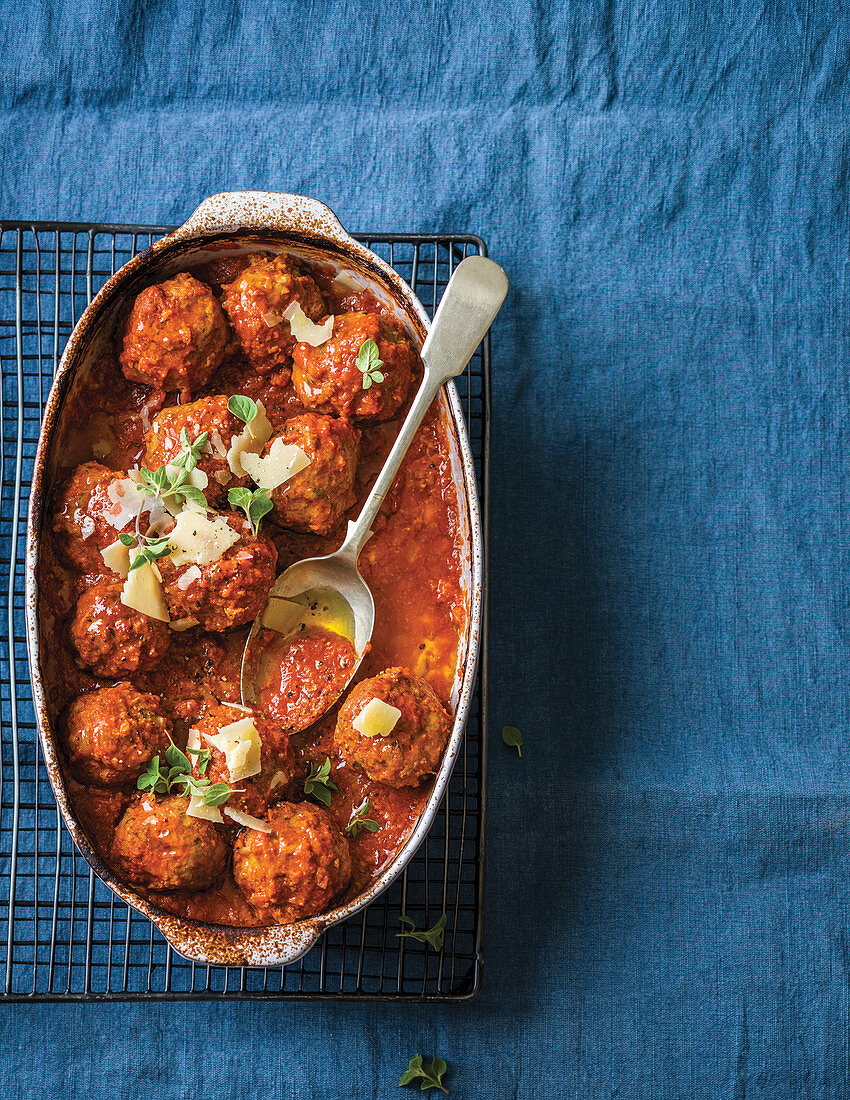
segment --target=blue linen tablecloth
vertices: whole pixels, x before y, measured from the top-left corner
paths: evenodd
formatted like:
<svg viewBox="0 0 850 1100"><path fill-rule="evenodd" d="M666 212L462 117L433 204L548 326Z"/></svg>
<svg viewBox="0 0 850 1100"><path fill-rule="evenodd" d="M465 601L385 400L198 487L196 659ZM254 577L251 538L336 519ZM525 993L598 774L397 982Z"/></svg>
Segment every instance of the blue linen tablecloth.
<svg viewBox="0 0 850 1100"><path fill-rule="evenodd" d="M164 222L183 220L207 193L234 188L288 189L325 199L350 229L480 231L512 279L512 293L494 330L490 805L484 990L475 1004L451 1007L252 1004L4 1007L0 1012L0 1093L13 1097L401 1097L395 1081L414 1052L446 1057L456 1097L826 1098L847 1096L850 1065L850 733L848 727L850 452L848 9L836 3L577 0L570 5L514 0L374 3L2 2L2 217ZM520 725L526 738L521 760L498 739L503 722Z"/></svg>

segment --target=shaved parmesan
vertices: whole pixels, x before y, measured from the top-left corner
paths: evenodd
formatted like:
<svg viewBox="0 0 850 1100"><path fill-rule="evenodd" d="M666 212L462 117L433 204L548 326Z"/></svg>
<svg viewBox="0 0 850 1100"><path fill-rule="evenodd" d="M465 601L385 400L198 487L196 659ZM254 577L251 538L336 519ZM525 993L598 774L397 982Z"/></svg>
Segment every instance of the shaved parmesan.
<svg viewBox="0 0 850 1100"><path fill-rule="evenodd" d="M130 548L124 545L119 539L99 552L107 568L124 578L128 577L130 562Z"/></svg>
<svg viewBox="0 0 850 1100"><path fill-rule="evenodd" d="M289 780L289 776L284 772L278 771L273 776L269 785L269 790L272 791Z"/></svg>
<svg viewBox="0 0 850 1100"><path fill-rule="evenodd" d="M227 701L221 700L220 704L239 711L245 714L253 714L252 710L239 704Z"/></svg>
<svg viewBox="0 0 850 1100"><path fill-rule="evenodd" d="M264 628L273 630L283 635L287 635L299 621L305 620L307 610L304 605L278 596L271 596L262 614L262 623Z"/></svg>
<svg viewBox="0 0 850 1100"><path fill-rule="evenodd" d="M328 340L333 334L334 315L329 316L322 324L317 324L308 318L299 303L295 301L290 304L283 313L283 319L289 321L291 334L297 342L309 344L314 347L319 346Z"/></svg>
<svg viewBox="0 0 850 1100"><path fill-rule="evenodd" d="M226 457L227 451L220 432L216 430L211 433L209 438L209 442L211 446L211 450L214 449L218 456L223 458Z"/></svg>
<svg viewBox="0 0 850 1100"><path fill-rule="evenodd" d="M149 617L168 623L170 618L165 602L158 572L152 563L146 561L143 565L129 572L122 589L121 603ZM134 551L132 558L138 552Z"/></svg>
<svg viewBox="0 0 850 1100"><path fill-rule="evenodd" d="M168 624L172 630L179 632L183 632L199 625L199 621L190 617L177 620L173 620Z"/></svg>
<svg viewBox="0 0 850 1100"><path fill-rule="evenodd" d="M103 513L103 520L116 530L121 530L136 518L138 514L146 509L150 511L154 502L136 483L131 477L112 479L107 488L107 496L114 508Z"/></svg>
<svg viewBox="0 0 850 1100"><path fill-rule="evenodd" d="M186 815L192 817L213 822L217 824L225 824L220 809L215 806L208 806L203 803L203 797L195 794L191 794L189 805L186 811Z"/></svg>
<svg viewBox="0 0 850 1100"><path fill-rule="evenodd" d="M237 476L245 476L241 459L244 454L252 454L259 455L272 435L273 430L261 402L257 402L257 413L238 436L234 436L226 456L231 472Z"/></svg>
<svg viewBox="0 0 850 1100"><path fill-rule="evenodd" d="M227 768L232 781L237 782L258 774L261 769L261 740L253 717L247 717L220 728L217 735L203 734L204 738L213 746L224 754Z"/></svg>
<svg viewBox="0 0 850 1100"><path fill-rule="evenodd" d="M232 480L232 476L229 470L223 469L214 473L215 480L221 485L226 485Z"/></svg>
<svg viewBox="0 0 850 1100"><path fill-rule="evenodd" d="M188 732L187 741L187 750L192 750L199 751L201 748L200 733L196 727L192 727Z"/></svg>
<svg viewBox="0 0 850 1100"><path fill-rule="evenodd" d="M267 310L263 315L263 320L267 327L272 328L278 325L283 321L284 315L274 310Z"/></svg>
<svg viewBox="0 0 850 1100"><path fill-rule="evenodd" d="M311 460L303 450L296 445L284 443L282 439L277 438L272 443L266 456L262 457L252 454L242 454L242 467L258 486L267 490L275 489L309 465Z"/></svg>
<svg viewBox="0 0 850 1100"><path fill-rule="evenodd" d="M358 292L364 288L346 272L340 272L333 281L333 289L339 292L345 291L350 292Z"/></svg>
<svg viewBox="0 0 850 1100"><path fill-rule="evenodd" d="M176 587L182 591L184 591L195 581L201 578L202 574L197 565L193 565L186 570L176 581Z"/></svg>
<svg viewBox="0 0 850 1100"><path fill-rule="evenodd" d="M262 833L271 833L272 829L268 823L249 814L241 812L235 809L225 808L223 813L232 819L238 824Z"/></svg>
<svg viewBox="0 0 850 1100"><path fill-rule="evenodd" d="M401 710L377 698L372 698L361 710L352 723L353 728L362 735L368 737L380 736L385 737L389 735L395 727L401 715Z"/></svg>
<svg viewBox="0 0 850 1100"><path fill-rule="evenodd" d="M239 535L222 516L211 517L202 513L183 510L177 517L173 528L169 535L169 545L171 549L170 561L177 567L190 563L203 566L218 560L232 546L239 540Z"/></svg>

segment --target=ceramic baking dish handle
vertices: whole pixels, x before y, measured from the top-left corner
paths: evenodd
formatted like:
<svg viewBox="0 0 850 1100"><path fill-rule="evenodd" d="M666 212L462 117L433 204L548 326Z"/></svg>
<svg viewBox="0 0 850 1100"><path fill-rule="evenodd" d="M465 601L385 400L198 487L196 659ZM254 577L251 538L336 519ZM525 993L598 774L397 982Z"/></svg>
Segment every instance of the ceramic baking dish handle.
<svg viewBox="0 0 850 1100"><path fill-rule="evenodd" d="M263 928L254 930L238 928L200 926L195 922L178 917L148 912L174 950L189 960L199 964L218 966L245 966L266 967L287 966L296 961L314 946L327 926L321 920L309 919L290 925Z"/></svg>
<svg viewBox="0 0 850 1100"><path fill-rule="evenodd" d="M222 192L206 198L185 223L171 234L169 240L189 240L219 233L249 230L281 232L332 240L347 247L353 243L335 215L326 205L312 198L284 193L257 191Z"/></svg>

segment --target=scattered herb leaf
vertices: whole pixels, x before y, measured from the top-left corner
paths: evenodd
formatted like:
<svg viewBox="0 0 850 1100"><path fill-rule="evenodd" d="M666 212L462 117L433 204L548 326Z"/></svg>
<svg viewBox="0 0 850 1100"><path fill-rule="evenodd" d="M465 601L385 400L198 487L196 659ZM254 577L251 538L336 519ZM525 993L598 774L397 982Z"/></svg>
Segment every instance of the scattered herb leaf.
<svg viewBox="0 0 850 1100"><path fill-rule="evenodd" d="M138 551L129 566L129 571L133 571L148 562L154 562L171 553L168 536L156 536L150 537L140 534L137 540L131 538L129 544L124 538L120 538L124 545L138 545Z"/></svg>
<svg viewBox="0 0 850 1100"><path fill-rule="evenodd" d="M359 836L364 829L369 832L373 833L379 830L380 826L377 822L365 816L369 811L371 807L369 798L367 796L361 804L352 811L351 819L344 829L344 833L354 839Z"/></svg>
<svg viewBox="0 0 850 1100"><path fill-rule="evenodd" d="M243 487L230 488L228 495L228 500L231 505L244 511L251 526L252 534L257 536L262 518L273 508L273 503L269 497L268 490L258 488L253 491Z"/></svg>
<svg viewBox="0 0 850 1100"><path fill-rule="evenodd" d="M331 806L332 792L338 791L337 785L330 777L330 771L331 765L330 760L327 756L324 762L319 768L314 764L310 764L310 771L304 782L304 794L313 797L327 807Z"/></svg>
<svg viewBox="0 0 850 1100"><path fill-rule="evenodd" d="M432 1088L437 1088L449 1095L449 1091L443 1083L442 1079L447 1070L447 1063L442 1058L436 1057L429 1061L424 1059L422 1055L417 1055L410 1059L408 1067L399 1080L399 1086L404 1086L421 1079L421 1090Z"/></svg>
<svg viewBox="0 0 850 1100"><path fill-rule="evenodd" d="M519 756L522 756L523 735L519 729L513 726L504 725L501 734L504 744L510 747L515 747Z"/></svg>
<svg viewBox="0 0 850 1100"><path fill-rule="evenodd" d="M228 410L235 416L247 425L249 425L256 415L258 411L256 403L249 397L242 395L232 395L228 401Z"/></svg>
<svg viewBox="0 0 850 1100"><path fill-rule="evenodd" d="M415 931L415 923L411 918L404 915L400 916L400 923L410 924L410 929L396 934L397 938L412 938L418 941L427 943L436 951L440 951L443 945L444 933L448 918L444 912L434 926L426 931Z"/></svg>
<svg viewBox="0 0 850 1100"><path fill-rule="evenodd" d="M385 377L380 368L384 365L379 356L379 349L377 343L371 339L367 339L361 346L357 354L356 365L363 375L362 388L367 391L373 383L382 383Z"/></svg>
<svg viewBox="0 0 850 1100"><path fill-rule="evenodd" d="M205 775L212 758L212 753L210 749L206 748L195 749L187 748L187 753L197 757L197 762L198 770L201 776Z"/></svg>

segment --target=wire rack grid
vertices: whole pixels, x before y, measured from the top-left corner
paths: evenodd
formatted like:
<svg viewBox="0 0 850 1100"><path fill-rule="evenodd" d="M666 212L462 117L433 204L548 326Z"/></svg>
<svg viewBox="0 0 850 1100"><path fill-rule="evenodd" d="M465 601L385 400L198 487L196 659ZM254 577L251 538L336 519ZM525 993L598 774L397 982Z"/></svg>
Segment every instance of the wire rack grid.
<svg viewBox="0 0 850 1100"><path fill-rule="evenodd" d="M72 1001L205 999L315 999L453 1001L472 998L479 989L482 965L481 922L485 802L486 647L482 659L463 750L431 832L398 881L368 909L328 931L317 946L295 965L275 968L211 967L193 964L175 953L147 919L123 903L95 876L74 845L60 817L42 761L31 694L24 622L23 569L28 493L43 407L66 340L85 306L114 271L172 227L0 221L0 484L0 600L6 599L5 630L0 630L0 1001ZM455 264L468 254L486 254L482 239L467 235L365 235L357 237L399 271L432 315ZM490 338L457 381L476 462L486 527ZM409 914L420 928L429 928L444 911L449 919L441 952L396 936L401 914Z"/></svg>

